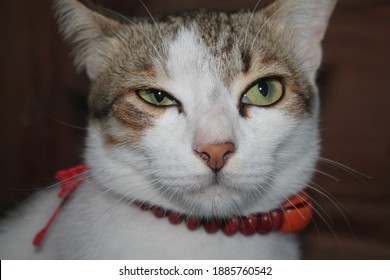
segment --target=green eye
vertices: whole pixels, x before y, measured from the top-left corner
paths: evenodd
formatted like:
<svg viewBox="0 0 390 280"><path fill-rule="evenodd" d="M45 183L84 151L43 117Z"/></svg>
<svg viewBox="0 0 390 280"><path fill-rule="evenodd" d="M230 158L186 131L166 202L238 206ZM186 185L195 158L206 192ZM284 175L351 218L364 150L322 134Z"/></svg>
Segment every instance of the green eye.
<svg viewBox="0 0 390 280"><path fill-rule="evenodd" d="M137 91L137 93L140 97L141 98L148 103L158 106L172 106L177 105L177 101L171 97L166 93L160 90L152 89L147 89L145 90L141 90Z"/></svg>
<svg viewBox="0 0 390 280"><path fill-rule="evenodd" d="M274 104L282 98L284 89L282 84L279 80L271 78L267 78L259 81L244 94L241 100L242 104L246 104L258 106L268 106Z"/></svg>

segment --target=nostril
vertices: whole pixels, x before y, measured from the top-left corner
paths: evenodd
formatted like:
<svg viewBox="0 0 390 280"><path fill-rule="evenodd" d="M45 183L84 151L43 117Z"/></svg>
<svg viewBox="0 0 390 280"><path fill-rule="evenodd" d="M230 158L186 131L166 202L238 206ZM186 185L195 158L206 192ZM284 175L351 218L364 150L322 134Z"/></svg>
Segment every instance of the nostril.
<svg viewBox="0 0 390 280"><path fill-rule="evenodd" d="M221 170L234 152L235 152L235 145L231 143L224 143L222 144L208 144L200 146L199 149L194 150L200 157L212 170L217 171Z"/></svg>
<svg viewBox="0 0 390 280"><path fill-rule="evenodd" d="M197 152L196 150L197 155L198 153L202 160L203 160L207 162L210 160L210 155L205 152Z"/></svg>
<svg viewBox="0 0 390 280"><path fill-rule="evenodd" d="M234 144L230 143L225 143L227 144L223 144L223 149L227 152L225 152L224 156L228 156L234 153L236 149Z"/></svg>
<svg viewBox="0 0 390 280"><path fill-rule="evenodd" d="M234 152L232 151L227 151L223 156L223 161L226 162Z"/></svg>

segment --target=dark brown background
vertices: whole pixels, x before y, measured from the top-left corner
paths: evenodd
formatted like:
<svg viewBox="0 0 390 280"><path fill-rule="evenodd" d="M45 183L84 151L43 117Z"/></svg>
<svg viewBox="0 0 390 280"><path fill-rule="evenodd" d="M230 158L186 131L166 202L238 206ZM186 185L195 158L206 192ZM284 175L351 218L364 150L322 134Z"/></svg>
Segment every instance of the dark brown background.
<svg viewBox="0 0 390 280"><path fill-rule="evenodd" d="M346 165L372 177L367 178L354 172L320 163L318 169L339 179L336 180L319 173L314 181L333 197L331 201L323 196L316 196L320 204L317 208L327 222L317 215L315 222L303 236L304 258L315 259L390 259L390 100L390 2L386 0L340 0L331 22L324 44L324 64L320 73L320 83L322 91L322 120L323 156ZM74 165L82 161L83 137L85 133L87 80L85 74L77 75L73 69L69 55L70 49L60 38L50 10L51 1L1 0L0 5L0 120L1 127L0 148L0 168L1 172L0 199L1 209L7 209L14 206L33 191L54 182L52 176L56 170ZM221 0L187 1L171 0L167 1L145 0L153 15L195 8L209 8L230 9L255 7L256 0ZM139 0L105 0L111 7L131 15L147 15Z"/></svg>

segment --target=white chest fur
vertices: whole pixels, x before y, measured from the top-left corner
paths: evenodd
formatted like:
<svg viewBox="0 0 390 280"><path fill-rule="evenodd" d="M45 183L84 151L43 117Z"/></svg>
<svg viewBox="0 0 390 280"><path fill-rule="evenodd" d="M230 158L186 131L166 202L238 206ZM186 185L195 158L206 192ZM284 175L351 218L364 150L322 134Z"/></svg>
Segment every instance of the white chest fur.
<svg viewBox="0 0 390 280"><path fill-rule="evenodd" d="M18 243L11 242L15 235L1 235L0 255L2 259L14 258L43 259L265 259L284 259L297 258L299 254L295 237L277 233L247 237L240 234L229 237L220 232L213 234L208 234L201 228L195 231L189 231L184 224L172 225L165 219L158 219L151 214L110 196L103 195L97 186L93 186L90 180L79 187L72 198L60 214L47 235L40 249L33 248L31 232L36 232L44 225L59 201L54 192L42 195L41 199L28 208L31 214L22 219L15 221L11 226L15 228L24 227L25 231L19 231Z"/></svg>

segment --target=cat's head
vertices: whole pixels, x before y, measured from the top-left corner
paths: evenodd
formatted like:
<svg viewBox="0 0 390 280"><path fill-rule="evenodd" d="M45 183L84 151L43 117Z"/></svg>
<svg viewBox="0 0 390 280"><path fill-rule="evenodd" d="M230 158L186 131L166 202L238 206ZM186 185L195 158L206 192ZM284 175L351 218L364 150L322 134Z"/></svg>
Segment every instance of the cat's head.
<svg viewBox="0 0 390 280"><path fill-rule="evenodd" d="M231 13L215 12L194 12L160 18L125 18L118 16L114 19L92 10L75 0L56 0L56 7L64 36L74 44L75 61L80 70L85 68L92 84L89 100L91 115L86 157L96 184L128 198L148 202L189 214L204 216L227 216L269 210L275 207L289 196L306 187L312 175L319 151L318 122L319 104L315 78L321 59L321 43L329 17L335 4L335 0L280 0L259 11Z"/></svg>

